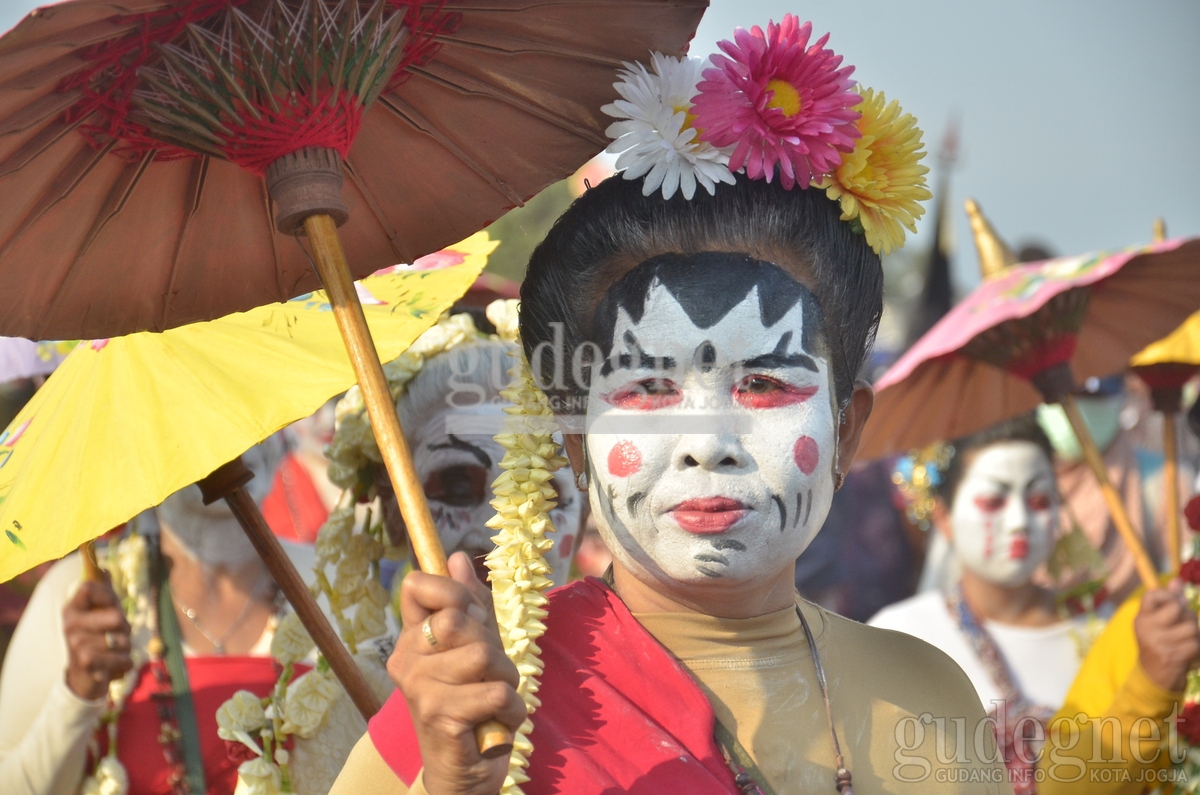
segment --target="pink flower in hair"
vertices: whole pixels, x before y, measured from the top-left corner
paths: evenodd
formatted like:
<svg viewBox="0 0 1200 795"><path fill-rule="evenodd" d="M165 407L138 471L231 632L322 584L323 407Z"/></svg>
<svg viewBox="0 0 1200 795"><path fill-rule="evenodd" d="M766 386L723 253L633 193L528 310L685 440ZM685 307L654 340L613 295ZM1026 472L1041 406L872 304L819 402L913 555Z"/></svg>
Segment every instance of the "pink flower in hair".
<svg viewBox="0 0 1200 795"><path fill-rule="evenodd" d="M736 30L735 41L723 41L718 45L725 54L712 56L713 68L705 69L693 110L700 139L719 147L735 146L729 166L734 173L744 166L750 178L771 180L778 163L783 186L790 189L796 184L806 189L814 178L830 173L841 164L841 152L850 152L860 134L855 124L860 114L852 108L861 100L853 90L853 66L840 67L843 58L824 47L829 35L808 46L812 23L799 24L798 18L788 13L780 24L769 23L766 34L758 27Z"/></svg>

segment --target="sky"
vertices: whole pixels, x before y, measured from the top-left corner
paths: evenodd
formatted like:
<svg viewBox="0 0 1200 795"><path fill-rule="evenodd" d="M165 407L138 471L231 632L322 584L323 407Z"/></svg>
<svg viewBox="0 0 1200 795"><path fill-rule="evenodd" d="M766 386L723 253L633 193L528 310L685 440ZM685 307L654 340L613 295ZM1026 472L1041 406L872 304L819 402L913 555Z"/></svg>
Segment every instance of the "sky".
<svg viewBox="0 0 1200 795"><path fill-rule="evenodd" d="M854 0L809 0L803 4L780 0L713 0L692 45L692 54L706 56L738 26L762 25L790 11L813 22L814 34L831 33L829 46L856 67L855 78L897 100L924 128L930 163L949 122L959 120L961 155L950 180L956 215L955 278L960 291L977 283L977 260L961 206L963 198L975 197L1001 234L1013 245L1038 239L1060 254L1124 247L1149 240L1154 217L1164 217L1171 237L1200 233L1200 1L1172 0L1138 3L1123 0ZM36 5L25 0L0 0L0 30L7 30ZM911 247L928 246L931 225L927 214Z"/></svg>
<svg viewBox="0 0 1200 795"><path fill-rule="evenodd" d="M920 121L930 153L925 162L936 170L934 154L951 119L959 119L961 155L950 180L956 219L955 278L960 290L978 282L977 259L961 205L966 196L976 198L1001 235L1012 244L1038 239L1062 255L1148 242L1154 217L1164 217L1170 237L1200 234L1200 9L1197 0L1158 0L1141 4L1122 0L853 0L808 0L804 4L777 0L713 0L690 50L703 58L738 27L761 26L790 12L813 22L814 36L831 33L828 46L856 67L855 78L897 100ZM927 246L932 225L928 214L911 246Z"/></svg>

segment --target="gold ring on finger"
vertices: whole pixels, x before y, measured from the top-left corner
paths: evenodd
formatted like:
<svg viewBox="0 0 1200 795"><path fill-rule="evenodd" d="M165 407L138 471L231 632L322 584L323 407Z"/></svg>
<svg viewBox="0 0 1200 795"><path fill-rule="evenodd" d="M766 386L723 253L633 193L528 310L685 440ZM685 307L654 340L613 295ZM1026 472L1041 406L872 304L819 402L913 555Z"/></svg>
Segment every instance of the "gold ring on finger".
<svg viewBox="0 0 1200 795"><path fill-rule="evenodd" d="M117 633L110 631L106 631L104 634L105 644L109 650L117 650Z"/></svg>
<svg viewBox="0 0 1200 795"><path fill-rule="evenodd" d="M421 625L421 631L426 641L431 647L436 649L439 645L438 641L432 630L431 622L433 617L432 615L427 617Z"/></svg>

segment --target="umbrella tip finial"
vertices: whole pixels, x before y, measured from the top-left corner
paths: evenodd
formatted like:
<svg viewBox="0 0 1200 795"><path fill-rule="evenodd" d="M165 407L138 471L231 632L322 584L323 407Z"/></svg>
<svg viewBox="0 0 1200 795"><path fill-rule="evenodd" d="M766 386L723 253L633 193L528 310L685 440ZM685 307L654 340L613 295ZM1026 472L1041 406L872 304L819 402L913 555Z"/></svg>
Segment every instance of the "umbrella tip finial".
<svg viewBox="0 0 1200 795"><path fill-rule="evenodd" d="M1153 221L1153 233L1152 238L1155 243L1164 242L1167 238L1167 232L1165 220L1160 216Z"/></svg>
<svg viewBox="0 0 1200 795"><path fill-rule="evenodd" d="M1017 263L1017 257L1011 249L999 236L974 199L967 198L964 205L974 236L979 257L981 274L985 280L1002 275L1006 270Z"/></svg>

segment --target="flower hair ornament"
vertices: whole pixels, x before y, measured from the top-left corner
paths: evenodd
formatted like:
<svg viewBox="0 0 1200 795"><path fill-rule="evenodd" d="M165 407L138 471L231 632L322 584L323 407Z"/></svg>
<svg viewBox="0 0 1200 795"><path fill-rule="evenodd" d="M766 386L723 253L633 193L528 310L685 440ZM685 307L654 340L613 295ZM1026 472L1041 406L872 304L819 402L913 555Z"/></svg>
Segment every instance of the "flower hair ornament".
<svg viewBox="0 0 1200 795"><path fill-rule="evenodd" d="M926 532L930 530L937 499L937 492L944 480L944 474L947 470L955 453L954 447L943 442L936 442L924 448L915 449L897 460L892 476L892 480L898 491L907 517L911 524Z"/></svg>
<svg viewBox="0 0 1200 795"><path fill-rule="evenodd" d="M827 49L828 34L810 44L812 26L789 14L779 24L736 30L733 41L723 41L708 62L652 53L650 66L626 63L614 87L621 98L601 110L617 120L606 129L613 142L606 151L618 154L617 166L628 180L643 178L643 193L648 196L660 189L665 200L679 191L690 201L699 185L713 195L717 182L733 183L735 172L771 182L777 174L785 189L816 187L841 204L842 216L877 254L888 254L903 246L906 228L912 232L925 209L919 204L932 196L926 185L923 143L915 119L876 90L859 86L851 78L853 66L842 66L842 57Z"/></svg>

